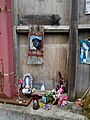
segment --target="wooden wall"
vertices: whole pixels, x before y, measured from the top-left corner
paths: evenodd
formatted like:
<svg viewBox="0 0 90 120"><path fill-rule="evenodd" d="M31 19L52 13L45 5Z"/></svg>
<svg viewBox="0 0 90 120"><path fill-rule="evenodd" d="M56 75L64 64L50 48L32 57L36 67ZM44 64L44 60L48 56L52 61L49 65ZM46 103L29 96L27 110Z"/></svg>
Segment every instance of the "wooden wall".
<svg viewBox="0 0 90 120"><path fill-rule="evenodd" d="M90 14L88 15L85 14L85 8L86 0L78 0L79 6L79 10L78 15L79 13L79 24L90 24Z"/></svg>
<svg viewBox="0 0 90 120"><path fill-rule="evenodd" d="M16 28L19 22L18 16L27 15L48 15L57 14L61 17L60 24L63 25L69 25L70 19L70 0L12 0L13 6L13 27L14 35L13 33L14 43L14 48L15 54L14 52L15 70L15 78L16 80L20 78L21 76L27 72L29 72L33 75L35 82L41 82L41 83L45 82L45 84L47 87L47 89L50 88L52 89L55 85L54 85L57 78L58 71L61 69L63 69L67 79L67 75L68 57L68 38L69 38L67 34L60 34L62 33L56 34L45 34L44 55L44 61L43 65L35 66L27 65L28 44L28 41L27 34L18 34L14 31L16 31Z"/></svg>
<svg viewBox="0 0 90 120"><path fill-rule="evenodd" d="M45 15L52 14L50 15L54 14L57 14L61 17L60 24L69 24L70 20L70 0L19 0L18 3L18 14L19 16L26 15Z"/></svg>
<svg viewBox="0 0 90 120"><path fill-rule="evenodd" d="M78 97L82 96L87 89L90 85L90 65L86 64L80 64L80 40L87 39L88 37L89 35L90 37L90 30L82 30L80 31L79 32L78 44L77 51L77 58L76 73L76 96L80 96Z"/></svg>
<svg viewBox="0 0 90 120"><path fill-rule="evenodd" d="M19 71L21 76L26 73L29 72L31 73L34 79L34 82L39 83L45 83L46 88L49 89L55 88L57 83L57 82L55 81L59 79L58 74L59 70L62 70L65 75L65 76L67 80L67 75L68 59L68 35L63 34L59 35L61 34L45 34L44 52L44 63L41 65L28 65L27 62L28 46L28 39L27 35L20 35L19 38L19 42L20 58L20 71Z"/></svg>
<svg viewBox="0 0 90 120"><path fill-rule="evenodd" d="M26 15L28 14L35 15L40 14L38 15L51 14L59 14L60 18L61 16L60 24L63 25L70 25L70 1L72 0L12 0L13 2L13 27L14 35L13 33L14 43L14 51L15 51L14 55L15 67L15 71L17 79L21 76L27 72L29 72L33 75L35 82L40 82L43 83L44 81L47 88L47 89L50 88L52 89L56 84L57 74L60 69L64 69L64 72L66 76L66 80L67 79L68 63L68 56L69 38L68 34L61 34L63 33L55 34L45 34L45 41L44 48L45 46L44 53L44 63L43 65L35 66L27 65L28 44L28 39L27 34L17 34L16 32L16 28L19 22L18 20L18 16ZM83 39L88 37L89 35L90 37L90 28L89 30L83 31L84 30L79 31L79 36L77 50L76 70L76 78L75 84L76 96L78 96L80 97L90 85L90 65L88 65L80 64L79 56L80 50L80 44L79 46L80 39ZM81 24L90 24L90 15L85 15L85 0L78 0L79 5L78 16L79 14L79 19L78 23Z"/></svg>
<svg viewBox="0 0 90 120"><path fill-rule="evenodd" d="M78 96L81 97L90 85L90 65L86 64L80 64L80 40L84 39L88 39L86 38L90 37L90 29L84 29L86 30L80 29L82 30L79 30L78 42L77 49L77 55L76 70L76 81L75 86L76 94L77 98ZM90 14L88 15L85 14L85 2L87 1L83 0L78 0L79 6L78 4L79 9L78 7L79 11L78 10L79 18L78 24L86 24L90 25Z"/></svg>

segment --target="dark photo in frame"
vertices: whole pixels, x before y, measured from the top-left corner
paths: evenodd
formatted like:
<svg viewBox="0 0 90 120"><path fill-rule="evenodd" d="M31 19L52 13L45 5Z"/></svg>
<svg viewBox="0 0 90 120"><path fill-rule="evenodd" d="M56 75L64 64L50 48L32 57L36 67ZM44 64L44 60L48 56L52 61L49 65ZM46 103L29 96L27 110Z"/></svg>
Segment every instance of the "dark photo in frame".
<svg viewBox="0 0 90 120"><path fill-rule="evenodd" d="M43 46L44 42L44 33L39 33L41 34L30 34L29 37L29 52L28 57L29 55L28 59L29 57L28 62L28 64L35 64L33 65L38 64L42 64L43 62L43 48L44 44Z"/></svg>
<svg viewBox="0 0 90 120"><path fill-rule="evenodd" d="M43 45L42 40L42 35L30 35L30 50L41 50L42 48L42 43Z"/></svg>

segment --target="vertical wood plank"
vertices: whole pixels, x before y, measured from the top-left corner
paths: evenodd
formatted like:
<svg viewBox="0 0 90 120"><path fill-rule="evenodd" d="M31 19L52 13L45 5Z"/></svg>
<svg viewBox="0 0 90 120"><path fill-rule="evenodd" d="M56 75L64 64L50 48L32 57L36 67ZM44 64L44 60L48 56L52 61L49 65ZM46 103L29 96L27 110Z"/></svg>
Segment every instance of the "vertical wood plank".
<svg viewBox="0 0 90 120"><path fill-rule="evenodd" d="M72 0L71 3L71 22L70 29L69 44L69 65L68 80L68 91L69 99L72 99L72 101L75 97L75 86L76 72L76 53L78 38L78 0Z"/></svg>

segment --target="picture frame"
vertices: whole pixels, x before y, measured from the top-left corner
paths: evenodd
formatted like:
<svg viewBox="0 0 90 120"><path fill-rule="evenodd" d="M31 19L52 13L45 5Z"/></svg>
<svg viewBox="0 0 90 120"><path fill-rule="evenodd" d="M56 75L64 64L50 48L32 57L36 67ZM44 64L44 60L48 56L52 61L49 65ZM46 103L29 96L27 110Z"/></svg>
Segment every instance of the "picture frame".
<svg viewBox="0 0 90 120"><path fill-rule="evenodd" d="M30 42L29 40L30 44L30 50L37 50L35 51L39 50L42 50L43 48L43 34L30 34Z"/></svg>
<svg viewBox="0 0 90 120"><path fill-rule="evenodd" d="M90 41L87 39L83 40L80 40L80 63L83 64L90 64Z"/></svg>
<svg viewBox="0 0 90 120"><path fill-rule="evenodd" d="M90 0L86 0L85 3L85 13L86 15L90 14Z"/></svg>
<svg viewBox="0 0 90 120"><path fill-rule="evenodd" d="M29 58L28 56L29 60L28 58L28 64L31 64L38 65L43 63L43 57L44 43L44 33L42 32L40 33L36 33L34 34L30 33L29 36L29 50L28 54Z"/></svg>

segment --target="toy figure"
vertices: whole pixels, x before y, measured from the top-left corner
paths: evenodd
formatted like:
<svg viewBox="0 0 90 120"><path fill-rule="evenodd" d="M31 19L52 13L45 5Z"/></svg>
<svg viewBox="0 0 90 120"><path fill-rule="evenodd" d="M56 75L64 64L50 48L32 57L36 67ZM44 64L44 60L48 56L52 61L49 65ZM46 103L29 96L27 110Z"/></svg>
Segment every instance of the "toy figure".
<svg viewBox="0 0 90 120"><path fill-rule="evenodd" d="M32 89L32 85L33 79L31 75L29 74L31 73L28 73L24 75L23 80L23 87L22 92L25 94L30 94L32 90L30 89Z"/></svg>
<svg viewBox="0 0 90 120"><path fill-rule="evenodd" d="M22 89L23 87L23 79L21 77L18 81L18 87Z"/></svg>
<svg viewBox="0 0 90 120"><path fill-rule="evenodd" d="M51 109L51 105L47 104L45 104L43 108L46 110L50 110Z"/></svg>
<svg viewBox="0 0 90 120"><path fill-rule="evenodd" d="M33 108L34 110L38 110L40 108L38 98L39 100L39 96L38 95L34 95L33 98Z"/></svg>
<svg viewBox="0 0 90 120"><path fill-rule="evenodd" d="M18 99L20 100L23 96L22 90L23 86L22 88L23 83L23 79L21 77L18 81Z"/></svg>

